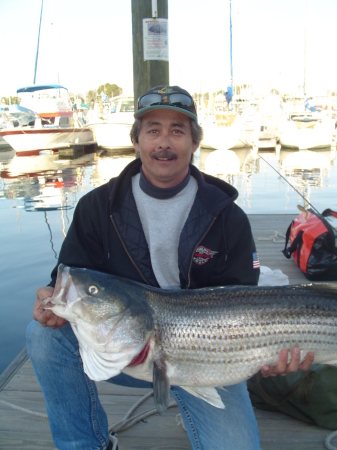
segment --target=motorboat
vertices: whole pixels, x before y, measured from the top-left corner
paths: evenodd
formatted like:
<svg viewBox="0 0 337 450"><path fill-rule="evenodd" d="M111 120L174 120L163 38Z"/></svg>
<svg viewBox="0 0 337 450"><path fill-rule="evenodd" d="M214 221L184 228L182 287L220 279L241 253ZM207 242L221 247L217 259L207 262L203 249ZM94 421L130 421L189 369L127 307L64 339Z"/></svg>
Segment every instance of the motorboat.
<svg viewBox="0 0 337 450"><path fill-rule="evenodd" d="M103 119L97 119L89 124L88 126L92 131L98 146L108 150L129 149L133 149L133 145L130 138L130 132L134 119L134 96L117 96L113 98L110 104L109 110L104 114Z"/></svg>
<svg viewBox="0 0 337 450"><path fill-rule="evenodd" d="M57 84L49 85L34 85L18 89L17 92L20 96L21 100L19 105L9 105L5 115L7 120L5 129L0 130L0 136L17 152L36 152L47 149L56 150L63 148L72 147L78 145L91 145L95 143L93 133L91 129L87 127L83 120L79 120L79 115L72 105L67 88Z"/></svg>

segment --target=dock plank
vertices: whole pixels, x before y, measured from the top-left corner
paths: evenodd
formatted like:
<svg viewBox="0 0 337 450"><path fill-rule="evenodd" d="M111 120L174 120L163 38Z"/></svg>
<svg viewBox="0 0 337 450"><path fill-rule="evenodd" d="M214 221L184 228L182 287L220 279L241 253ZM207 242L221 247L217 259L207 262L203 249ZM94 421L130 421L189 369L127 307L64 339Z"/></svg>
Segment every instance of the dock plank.
<svg viewBox="0 0 337 450"><path fill-rule="evenodd" d="M19 356L0 377L0 449L46 450L55 448L52 439L47 419L29 414L25 409L41 413L46 413L43 395L36 379L30 362L24 350ZM259 427L262 450L323 450L325 437L330 434L329 430L307 424L281 414L256 410L255 413ZM164 416L154 415L122 432L118 433L119 446L120 450L187 450L191 447L185 431L177 423L176 416L179 412L177 407L168 410ZM272 269L279 269L289 277L290 284L307 283L309 282L294 263L283 256L284 239L279 235L285 235L286 230L294 217L290 215L253 215L249 216L261 264ZM117 386L101 381L97 386L101 401L108 415L109 426L121 420L131 407L150 390ZM149 398L136 412L153 409L153 399ZM25 410L17 410L1 402L5 402L18 406Z"/></svg>

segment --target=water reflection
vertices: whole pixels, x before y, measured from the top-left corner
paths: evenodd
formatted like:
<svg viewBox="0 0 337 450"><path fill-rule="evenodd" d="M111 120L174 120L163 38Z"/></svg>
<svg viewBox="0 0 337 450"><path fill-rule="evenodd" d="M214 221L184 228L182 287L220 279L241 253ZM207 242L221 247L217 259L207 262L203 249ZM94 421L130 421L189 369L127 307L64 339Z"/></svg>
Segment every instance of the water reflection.
<svg viewBox="0 0 337 450"><path fill-rule="evenodd" d="M330 176L330 167L332 163L331 158L331 149L327 149L324 151L320 151L302 150L290 152L284 150L280 150L279 159L282 174L298 182L307 181L310 185L323 186L323 176Z"/></svg>
<svg viewBox="0 0 337 450"><path fill-rule="evenodd" d="M59 258L55 245L54 240L55 235L63 240L69 228L72 218L68 211L74 209L77 203L77 193L81 190L86 191L85 180L85 167L92 166L96 158L96 148L84 148L67 149L58 153L46 152L32 156L18 156L14 151L8 152L0 151L0 158L1 182L0 189L0 198L13 200L13 206L17 211L17 221L21 232L22 210L28 213L36 212L43 214L43 220L48 230L50 246L55 259Z"/></svg>
<svg viewBox="0 0 337 450"><path fill-rule="evenodd" d="M109 181L113 177L117 176L125 167L128 164L135 159L135 154L134 149L130 151L124 151L120 153L104 151L100 152L97 156L91 177L91 184L93 187L97 187Z"/></svg>
<svg viewBox="0 0 337 450"><path fill-rule="evenodd" d="M233 150L221 149L210 152L204 161L204 167L199 167L207 173L227 181L236 175L241 174L250 175L250 174L259 172L259 159L257 155L257 151L249 148L242 148Z"/></svg>
<svg viewBox="0 0 337 450"><path fill-rule="evenodd" d="M332 149L330 148L322 149L317 151L307 150L288 151L282 148L279 153L280 173L285 177L292 187L294 187L301 195L304 201L303 207L309 207L312 188L322 191L330 177L331 166L333 167L336 156L336 149Z"/></svg>
<svg viewBox="0 0 337 450"><path fill-rule="evenodd" d="M67 149L65 152L41 154L32 156L18 156L14 151L9 154L6 152L0 152L0 161L1 177L2 183L0 189L0 196L9 199L18 199L23 200L24 209L28 211L38 211L62 209L68 209L75 206L77 201L76 194L80 186L84 186L85 172L84 168L89 165L92 165L96 157L96 153L91 149Z"/></svg>
<svg viewBox="0 0 337 450"><path fill-rule="evenodd" d="M200 170L223 180L234 186L240 193L240 201L249 207L251 205L250 200L252 193L252 174L258 174L260 170L260 160L257 151L250 148L241 148L233 150L222 149L211 151L205 151L203 148L200 156L196 163Z"/></svg>
<svg viewBox="0 0 337 450"><path fill-rule="evenodd" d="M128 163L135 159L135 151L124 151L120 153L104 151L96 147L90 148L84 147L80 149L69 149L32 156L17 156L13 150L0 151L0 169L1 173L0 198L16 200L14 207L31 212L67 211L74 208L78 200L78 192L82 195L89 190L99 186L120 173ZM322 190L329 188L326 181L331 179L331 168L335 169L336 149L330 148L318 151L301 150L289 151L280 148L261 153L248 147L234 150L221 149L217 150L198 149L195 155L194 164L201 170L228 182L240 191L240 201L244 204L247 212L254 212L253 191L253 180L255 185L254 201L258 201L259 194L269 195L264 185L262 189L258 183L267 183L266 162L274 169L280 182L282 177L286 178L291 185L305 196L310 196L311 188Z"/></svg>

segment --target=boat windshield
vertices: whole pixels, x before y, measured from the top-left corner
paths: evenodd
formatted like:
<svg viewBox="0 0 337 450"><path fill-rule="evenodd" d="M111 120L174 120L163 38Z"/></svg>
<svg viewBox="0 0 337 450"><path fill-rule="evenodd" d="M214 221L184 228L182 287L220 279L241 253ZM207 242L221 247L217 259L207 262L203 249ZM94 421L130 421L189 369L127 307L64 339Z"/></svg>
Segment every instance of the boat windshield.
<svg viewBox="0 0 337 450"><path fill-rule="evenodd" d="M71 106L68 91L65 89L49 89L47 90L40 90L33 92L24 92L20 94L21 100L20 105L33 110L38 113L59 110L66 110L71 109Z"/></svg>
<svg viewBox="0 0 337 450"><path fill-rule="evenodd" d="M118 104L118 101L115 101L111 103L111 108L110 113L123 112L133 112L134 110L134 102L131 98L130 100L122 100L120 103L120 107L119 112L117 108Z"/></svg>
<svg viewBox="0 0 337 450"><path fill-rule="evenodd" d="M133 112L134 110L134 101L132 100L127 100L129 101L124 101L122 102L120 111L123 112Z"/></svg>

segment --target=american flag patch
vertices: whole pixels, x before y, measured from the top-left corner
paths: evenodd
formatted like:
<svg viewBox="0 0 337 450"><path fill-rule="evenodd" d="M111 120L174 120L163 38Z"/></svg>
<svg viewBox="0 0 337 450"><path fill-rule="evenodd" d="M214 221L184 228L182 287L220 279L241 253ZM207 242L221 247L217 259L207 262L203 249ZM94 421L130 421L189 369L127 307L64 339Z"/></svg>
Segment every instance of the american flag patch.
<svg viewBox="0 0 337 450"><path fill-rule="evenodd" d="M253 269L257 269L260 268L260 264L259 259L257 252L255 252L252 254L253 258Z"/></svg>

